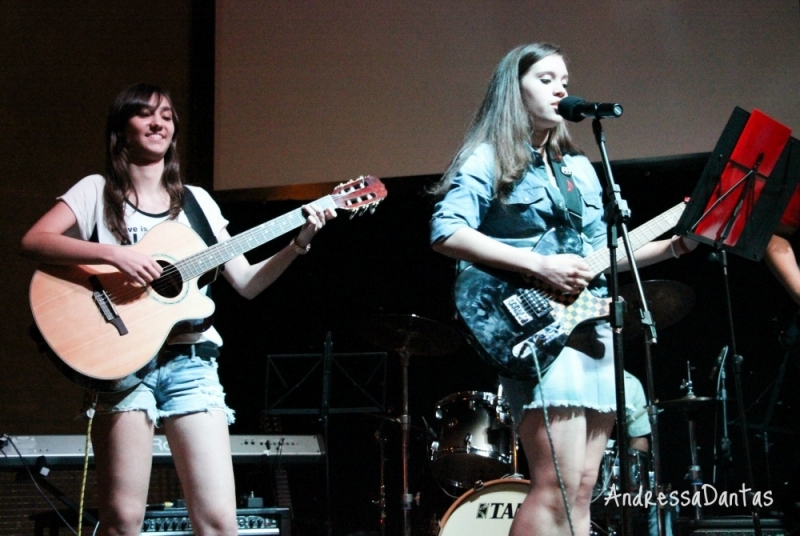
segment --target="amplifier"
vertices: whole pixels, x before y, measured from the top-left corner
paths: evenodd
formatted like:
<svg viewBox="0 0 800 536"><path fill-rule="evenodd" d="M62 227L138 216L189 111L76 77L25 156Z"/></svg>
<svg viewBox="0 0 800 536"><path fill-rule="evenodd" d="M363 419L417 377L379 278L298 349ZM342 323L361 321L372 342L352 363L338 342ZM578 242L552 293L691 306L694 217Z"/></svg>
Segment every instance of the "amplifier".
<svg viewBox="0 0 800 536"><path fill-rule="evenodd" d="M753 536L755 532L751 516L735 516L731 517L712 517L699 520L683 519L678 519L678 535L683 536ZM778 519L760 519L762 536L784 536L788 534Z"/></svg>
<svg viewBox="0 0 800 536"><path fill-rule="evenodd" d="M278 535L291 536L289 508L249 508L237 510L237 516L239 529L238 534L255 536L270 535ZM142 536L173 536L194 535L186 508L168 507L170 508L148 509L146 513L142 529Z"/></svg>

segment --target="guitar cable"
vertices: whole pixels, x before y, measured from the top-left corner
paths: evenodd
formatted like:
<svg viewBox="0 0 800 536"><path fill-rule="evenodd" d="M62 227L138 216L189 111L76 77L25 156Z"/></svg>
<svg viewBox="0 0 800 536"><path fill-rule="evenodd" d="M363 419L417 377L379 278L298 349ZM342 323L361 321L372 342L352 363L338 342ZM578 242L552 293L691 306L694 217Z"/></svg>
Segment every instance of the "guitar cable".
<svg viewBox="0 0 800 536"><path fill-rule="evenodd" d="M99 391L93 391L91 407L87 409L86 414L88 418L87 431L85 440L84 457L84 462L79 502L78 525L77 535L82 535L83 516L85 501L85 491L88 474L89 448L92 426L99 395ZM99 520L94 530L96 531L99 525Z"/></svg>
<svg viewBox="0 0 800 536"><path fill-rule="evenodd" d="M534 344L528 339L526 343L531 351L539 380L538 386L542 402L542 407L546 432L549 444L559 486L564 504L571 535L575 536L575 532L570 508L563 479L554 446L551 432L549 415L543 389L541 388L542 375L536 350Z"/></svg>
<svg viewBox="0 0 800 536"><path fill-rule="evenodd" d="M52 510L59 518L62 522L70 531L73 535L78 536L79 533L75 531L56 506L45 493L40 486L36 478L32 472L28 463L10 436L6 436L9 444L13 447L22 464L25 468L32 482L39 493L48 504Z"/></svg>

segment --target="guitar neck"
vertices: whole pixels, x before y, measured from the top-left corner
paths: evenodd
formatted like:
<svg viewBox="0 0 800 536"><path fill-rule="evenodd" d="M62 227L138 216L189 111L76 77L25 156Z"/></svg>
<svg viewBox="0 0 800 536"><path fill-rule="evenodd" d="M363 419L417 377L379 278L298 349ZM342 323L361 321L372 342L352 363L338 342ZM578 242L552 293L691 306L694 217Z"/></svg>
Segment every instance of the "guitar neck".
<svg viewBox="0 0 800 536"><path fill-rule="evenodd" d="M661 215L647 222L629 233L632 251L635 251L672 228L676 225L686 207L686 203L682 202ZM606 247L592 253L585 259L595 277L610 268L610 258L609 251ZM618 262L626 258L628 254L619 239L616 258Z"/></svg>
<svg viewBox="0 0 800 536"><path fill-rule="evenodd" d="M202 251L178 261L175 265L178 269L184 281L198 277L238 256L254 249L304 224L306 219L301 207L279 217L264 223L227 240L218 243ZM314 202L319 207L324 210L329 208L336 209L337 206L332 197L328 195Z"/></svg>

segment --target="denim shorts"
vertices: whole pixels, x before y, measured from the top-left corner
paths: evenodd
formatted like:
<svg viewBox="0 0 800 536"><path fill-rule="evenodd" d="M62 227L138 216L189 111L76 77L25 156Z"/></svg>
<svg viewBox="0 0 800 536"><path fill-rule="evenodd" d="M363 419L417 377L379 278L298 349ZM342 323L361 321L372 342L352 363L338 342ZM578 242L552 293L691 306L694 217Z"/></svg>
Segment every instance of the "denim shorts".
<svg viewBox="0 0 800 536"><path fill-rule="evenodd" d="M225 403L225 394L218 376L218 365L216 359L196 356L180 355L159 364L155 369L145 376L144 380L134 388L118 393L101 393L98 398L97 413L114 413L130 411L145 411L149 419L157 427L161 425L163 419L172 416L216 410L224 411L229 426L234 422L234 412Z"/></svg>

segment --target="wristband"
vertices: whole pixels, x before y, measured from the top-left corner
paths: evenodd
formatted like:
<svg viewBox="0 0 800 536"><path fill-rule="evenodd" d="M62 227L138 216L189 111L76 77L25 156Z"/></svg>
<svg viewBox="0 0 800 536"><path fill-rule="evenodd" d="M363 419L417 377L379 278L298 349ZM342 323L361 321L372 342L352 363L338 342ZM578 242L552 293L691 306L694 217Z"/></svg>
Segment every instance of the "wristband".
<svg viewBox="0 0 800 536"><path fill-rule="evenodd" d="M291 248L292 247L293 251L299 255L305 255L310 249L310 243L303 247L299 246L299 245L294 237L290 243Z"/></svg>

